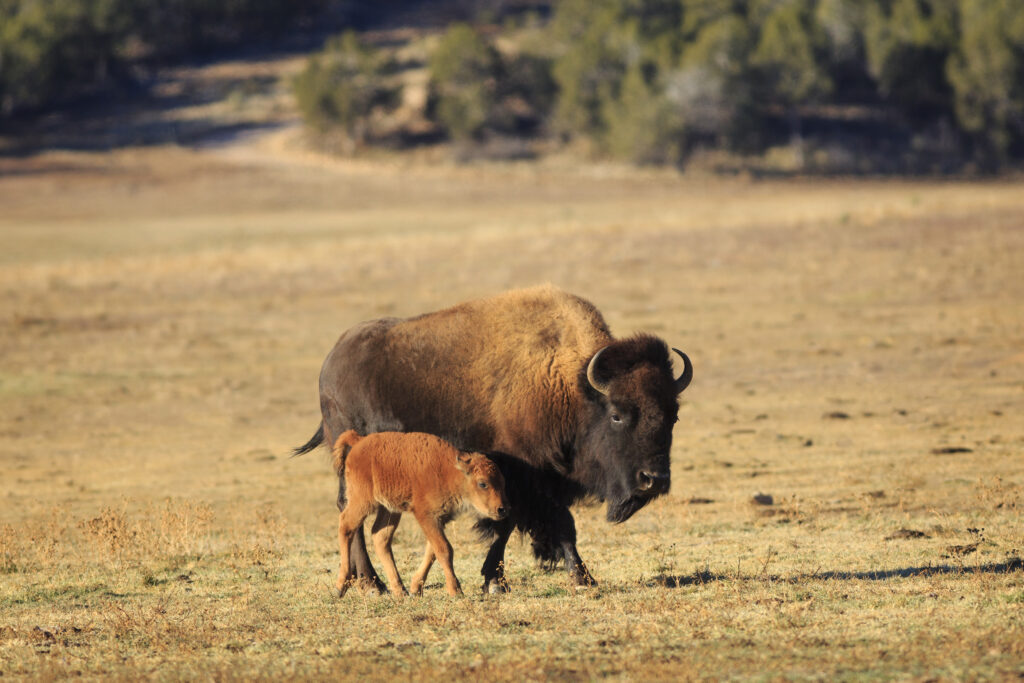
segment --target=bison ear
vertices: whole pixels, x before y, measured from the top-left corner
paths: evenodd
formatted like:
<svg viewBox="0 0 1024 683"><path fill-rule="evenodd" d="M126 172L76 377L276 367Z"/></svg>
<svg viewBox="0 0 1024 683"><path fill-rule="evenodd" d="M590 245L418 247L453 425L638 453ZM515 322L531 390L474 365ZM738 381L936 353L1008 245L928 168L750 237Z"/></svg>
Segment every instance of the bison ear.
<svg viewBox="0 0 1024 683"><path fill-rule="evenodd" d="M458 470L468 474L470 464L472 461L472 455L468 453L459 452L456 458L455 465Z"/></svg>

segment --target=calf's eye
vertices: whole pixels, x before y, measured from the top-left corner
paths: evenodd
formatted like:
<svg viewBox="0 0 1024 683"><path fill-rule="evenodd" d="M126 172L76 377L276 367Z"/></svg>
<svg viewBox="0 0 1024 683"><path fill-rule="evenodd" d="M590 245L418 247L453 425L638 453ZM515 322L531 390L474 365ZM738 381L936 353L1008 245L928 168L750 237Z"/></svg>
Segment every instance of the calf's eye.
<svg viewBox="0 0 1024 683"><path fill-rule="evenodd" d="M481 481L478 485L480 489L487 489L488 487L486 482Z"/></svg>

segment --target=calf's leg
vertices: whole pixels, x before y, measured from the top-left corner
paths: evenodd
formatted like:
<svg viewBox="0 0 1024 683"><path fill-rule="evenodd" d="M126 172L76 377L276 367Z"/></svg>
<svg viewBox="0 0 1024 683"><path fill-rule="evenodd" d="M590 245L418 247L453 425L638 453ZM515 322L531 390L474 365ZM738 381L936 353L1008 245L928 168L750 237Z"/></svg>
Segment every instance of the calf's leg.
<svg viewBox="0 0 1024 683"><path fill-rule="evenodd" d="M402 582L396 566L392 550L392 543L394 535L401 517L401 513L391 512L380 506L372 530L375 552L383 564L392 594L398 596L406 595L407 592Z"/></svg>
<svg viewBox="0 0 1024 683"><path fill-rule="evenodd" d="M417 515L417 518L430 545L445 574L447 593L453 596L463 594L453 568L453 550L443 531L443 527L438 520L428 515Z"/></svg>
<svg viewBox="0 0 1024 683"><path fill-rule="evenodd" d="M435 559L435 555L429 540L426 544L423 562L413 578L410 589L413 594L420 595L422 594L423 585Z"/></svg>

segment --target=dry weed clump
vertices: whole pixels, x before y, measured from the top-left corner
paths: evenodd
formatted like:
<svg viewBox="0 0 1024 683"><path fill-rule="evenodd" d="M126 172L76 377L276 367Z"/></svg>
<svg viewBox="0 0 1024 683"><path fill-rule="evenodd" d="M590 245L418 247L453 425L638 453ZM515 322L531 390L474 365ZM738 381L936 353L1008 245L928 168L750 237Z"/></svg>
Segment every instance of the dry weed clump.
<svg viewBox="0 0 1024 683"><path fill-rule="evenodd" d="M130 522L124 509L119 510L109 507L104 507L96 517L79 522L77 526L97 554L106 559L118 562L123 561L127 553L136 554L136 541L139 536L138 530L135 525Z"/></svg>
<svg viewBox="0 0 1024 683"><path fill-rule="evenodd" d="M142 508L141 514L131 515L128 501L123 502L120 508L103 507L97 516L78 522L77 527L95 554L104 560L118 564L146 559L167 559L187 554L199 555L207 548L214 518L211 507L203 502L167 498L157 504L151 503Z"/></svg>
<svg viewBox="0 0 1024 683"><path fill-rule="evenodd" d="M18 571L18 565L17 561L20 555L20 550L17 543L18 536L15 531L13 526L9 524L4 524L0 526L0 574L9 574Z"/></svg>
<svg viewBox="0 0 1024 683"><path fill-rule="evenodd" d="M165 555L201 554L205 550L214 519L213 510L208 503L187 500L177 501L169 498L164 500L159 510L158 543L160 552Z"/></svg>
<svg viewBox="0 0 1024 683"><path fill-rule="evenodd" d="M0 525L0 574L6 574L29 571L53 565L67 554L69 530L66 523L67 511L63 508L54 508L37 519L29 521L17 528L9 524Z"/></svg>
<svg viewBox="0 0 1024 683"><path fill-rule="evenodd" d="M161 644L173 638L178 639L185 635L179 627L182 620L181 615L170 615L168 609L170 599L169 595L165 595L154 604L139 605L135 604L126 604L110 601L104 603L99 613L106 631L118 641L139 642L145 646L159 649Z"/></svg>
<svg viewBox="0 0 1024 683"><path fill-rule="evenodd" d="M232 566L237 571L255 568L262 572L265 579L270 579L278 570L285 551L286 525L284 518L277 510L273 504L267 503L258 507L255 511L255 519L243 534L247 540L234 543L231 550Z"/></svg>

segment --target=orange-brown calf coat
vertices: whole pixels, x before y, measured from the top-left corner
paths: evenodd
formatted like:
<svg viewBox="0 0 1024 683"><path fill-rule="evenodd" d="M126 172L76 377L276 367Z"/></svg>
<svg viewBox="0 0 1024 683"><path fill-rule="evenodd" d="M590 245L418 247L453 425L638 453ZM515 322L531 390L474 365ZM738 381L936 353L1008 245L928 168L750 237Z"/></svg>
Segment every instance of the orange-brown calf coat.
<svg viewBox="0 0 1024 683"><path fill-rule="evenodd" d="M452 565L453 551L444 533L444 525L466 506L471 506L484 516L497 520L507 515L504 480L494 462L482 454L460 451L438 437L423 433L379 432L362 438L352 429L339 436L334 445L334 466L337 473L345 478L347 502L339 517L340 570L337 586L340 595L344 595L349 585L349 547L353 536L371 512L377 511L372 533L376 552L384 566L392 593L398 595L406 593L394 561L391 544L402 513L411 512L417 519L427 539L424 559L411 584L412 592L419 593L436 556L444 570L448 594L462 593Z"/></svg>

